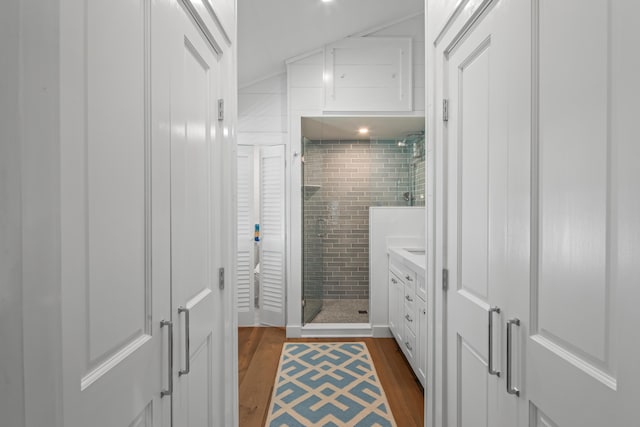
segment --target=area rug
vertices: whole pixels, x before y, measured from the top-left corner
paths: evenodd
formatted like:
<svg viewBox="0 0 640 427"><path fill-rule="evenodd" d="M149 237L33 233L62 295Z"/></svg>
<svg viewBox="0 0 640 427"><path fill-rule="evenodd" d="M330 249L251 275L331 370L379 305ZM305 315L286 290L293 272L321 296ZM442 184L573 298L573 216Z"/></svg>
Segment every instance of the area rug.
<svg viewBox="0 0 640 427"><path fill-rule="evenodd" d="M366 344L362 342L311 343L297 342L284 343L277 373L266 424L269 427L309 427L313 426L334 427L349 427L396 426L386 397L381 385Z"/></svg>

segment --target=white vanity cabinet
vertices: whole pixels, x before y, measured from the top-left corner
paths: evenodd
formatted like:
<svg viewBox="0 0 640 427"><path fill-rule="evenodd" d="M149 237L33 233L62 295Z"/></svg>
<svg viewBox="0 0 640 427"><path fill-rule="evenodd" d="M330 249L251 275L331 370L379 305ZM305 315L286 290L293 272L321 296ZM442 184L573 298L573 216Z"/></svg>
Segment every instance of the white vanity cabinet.
<svg viewBox="0 0 640 427"><path fill-rule="evenodd" d="M389 326L392 333L420 381L424 387L426 376L426 314L424 268L420 256L404 249L389 248Z"/></svg>

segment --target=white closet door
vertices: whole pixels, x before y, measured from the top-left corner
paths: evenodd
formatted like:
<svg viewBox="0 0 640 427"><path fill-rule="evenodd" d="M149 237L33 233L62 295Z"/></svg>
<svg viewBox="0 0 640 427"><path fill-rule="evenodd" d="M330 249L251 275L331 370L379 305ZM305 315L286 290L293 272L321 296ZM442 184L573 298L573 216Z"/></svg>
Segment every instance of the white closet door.
<svg viewBox="0 0 640 427"><path fill-rule="evenodd" d="M64 139L61 148L61 263L62 301L50 301L62 305L62 334L50 340L63 339L62 355L64 395L49 398L63 402L64 425L69 427L152 426L168 425L169 398L161 398L162 374L166 372L167 330L160 327L161 320L169 318L168 232L166 208L159 200L167 199L166 174L161 173L164 142L153 138L151 130L159 100L152 95L151 50L152 6L150 1L115 0L111 2L70 1L64 4L65 17L77 11L76 32L64 44L63 67L66 81L62 119ZM27 401L35 412L39 403ZM74 32L67 27L67 35ZM81 48L75 49L76 40Z"/></svg>
<svg viewBox="0 0 640 427"><path fill-rule="evenodd" d="M639 2L621 1L538 0L533 2L533 96L531 103L533 114L533 156L530 161L533 178L530 287L515 287L514 299L518 304L519 318L530 325L517 333L526 350L525 358L516 358L516 363L526 363L526 378L519 379L515 385L527 391L523 408L530 407L530 425L572 427L627 426L638 425L638 403L640 399L640 342L638 338L640 289L638 285L640 236L639 191L640 174L637 130L639 83L637 78L639 30L634 18L640 14Z"/></svg>
<svg viewBox="0 0 640 427"><path fill-rule="evenodd" d="M504 144L504 119L499 116L502 98L499 70L504 67L504 58L500 51L501 37L493 9L465 33L452 41L445 53L445 67L448 84L449 114L447 142L447 238L447 266L449 273L449 288L447 298L447 353L448 421L450 426L479 427L493 427L497 425L495 410L498 398L499 376L489 374L490 370L500 371L499 345L501 314L489 311L501 301L501 277L504 254L504 231L506 180L506 148ZM494 330L487 329L490 314L495 322ZM489 332L495 341L493 347L489 349Z"/></svg>
<svg viewBox="0 0 640 427"><path fill-rule="evenodd" d="M217 102L222 82L219 63L220 57L181 4L174 9L173 21L175 34L172 59L171 148L171 228L172 314L175 326L174 365L173 425L183 427L218 426L224 425L224 396L225 360L223 351L225 346L223 293L218 284L218 270L221 265L220 241L221 203L220 174L222 137L217 118Z"/></svg>
<svg viewBox="0 0 640 427"><path fill-rule="evenodd" d="M262 147L260 157L260 181L261 249L260 254L261 276L260 317L262 323L275 326L284 326L285 322L285 212L285 171L284 146L278 146Z"/></svg>
<svg viewBox="0 0 640 427"><path fill-rule="evenodd" d="M532 0L483 1L477 14L462 12L444 31L438 50L445 72L440 83L449 102L449 119L444 127L447 213L446 258L450 281L447 295L446 412L448 426L624 427L638 424L637 403L640 399L640 341L638 337L640 288L636 285L640 272L640 195L638 191L640 147L637 141L637 101L640 91L636 68L640 65L636 46L640 31L634 21L640 12L638 2ZM487 345L488 308L499 305L495 318L493 349ZM487 374L492 349L494 369L502 371L500 377Z"/></svg>
<svg viewBox="0 0 640 427"><path fill-rule="evenodd" d="M254 184L253 180L254 174L254 146L238 146L237 159L237 264L237 275L236 290L238 321L239 326L249 326L254 325L254 226L256 222L253 215L254 199Z"/></svg>

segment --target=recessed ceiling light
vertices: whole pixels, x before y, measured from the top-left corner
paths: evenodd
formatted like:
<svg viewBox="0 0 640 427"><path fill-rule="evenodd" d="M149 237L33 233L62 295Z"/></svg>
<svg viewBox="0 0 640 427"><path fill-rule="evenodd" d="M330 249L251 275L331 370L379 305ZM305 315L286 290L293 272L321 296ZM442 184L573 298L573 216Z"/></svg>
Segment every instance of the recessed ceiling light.
<svg viewBox="0 0 640 427"><path fill-rule="evenodd" d="M361 134L367 134L369 133L369 129L365 127L360 127L362 128L359 128L358 132Z"/></svg>
<svg viewBox="0 0 640 427"><path fill-rule="evenodd" d="M328 3L329 2L334 1L332 0L322 0L322 2Z"/></svg>

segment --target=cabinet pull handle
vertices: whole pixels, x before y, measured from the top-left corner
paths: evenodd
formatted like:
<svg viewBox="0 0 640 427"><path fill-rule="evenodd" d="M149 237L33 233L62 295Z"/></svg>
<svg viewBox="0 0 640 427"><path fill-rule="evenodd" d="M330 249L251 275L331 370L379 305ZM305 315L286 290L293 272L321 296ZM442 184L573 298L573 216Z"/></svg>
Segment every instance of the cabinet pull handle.
<svg viewBox="0 0 640 427"><path fill-rule="evenodd" d="M407 314L406 313L405 318L406 320L410 322L413 322L413 319Z"/></svg>
<svg viewBox="0 0 640 427"><path fill-rule="evenodd" d="M507 321L507 346L507 378L506 382L507 392L514 395L519 396L520 392L518 388L512 386L512 346L513 342L512 335L512 329L513 325L520 326L520 320L516 318Z"/></svg>
<svg viewBox="0 0 640 427"><path fill-rule="evenodd" d="M179 370L178 375L180 376L184 375L189 374L190 370L190 313L189 309L182 306L178 308L178 314L184 313L185 317L185 369Z"/></svg>
<svg viewBox="0 0 640 427"><path fill-rule="evenodd" d="M409 281L413 281L413 280L410 275L406 275L405 278Z"/></svg>
<svg viewBox="0 0 640 427"><path fill-rule="evenodd" d="M161 329L166 326L168 327L168 389L162 389L160 393L161 397L168 396L172 395L173 389L173 323L170 321L162 320L160 323Z"/></svg>
<svg viewBox="0 0 640 427"><path fill-rule="evenodd" d="M394 278L392 278L391 281L393 284L397 284L398 283L396 279Z"/></svg>
<svg viewBox="0 0 640 427"><path fill-rule="evenodd" d="M488 312L488 371L490 375L495 375L500 377L500 370L493 370L493 332L494 328L493 323L493 313L499 313L501 312L500 308L496 307L491 307Z"/></svg>
<svg viewBox="0 0 640 427"><path fill-rule="evenodd" d="M409 342L405 342L406 347L411 351L413 350Z"/></svg>
<svg viewBox="0 0 640 427"><path fill-rule="evenodd" d="M411 302L415 301L408 295L405 295L405 299L410 302Z"/></svg>

